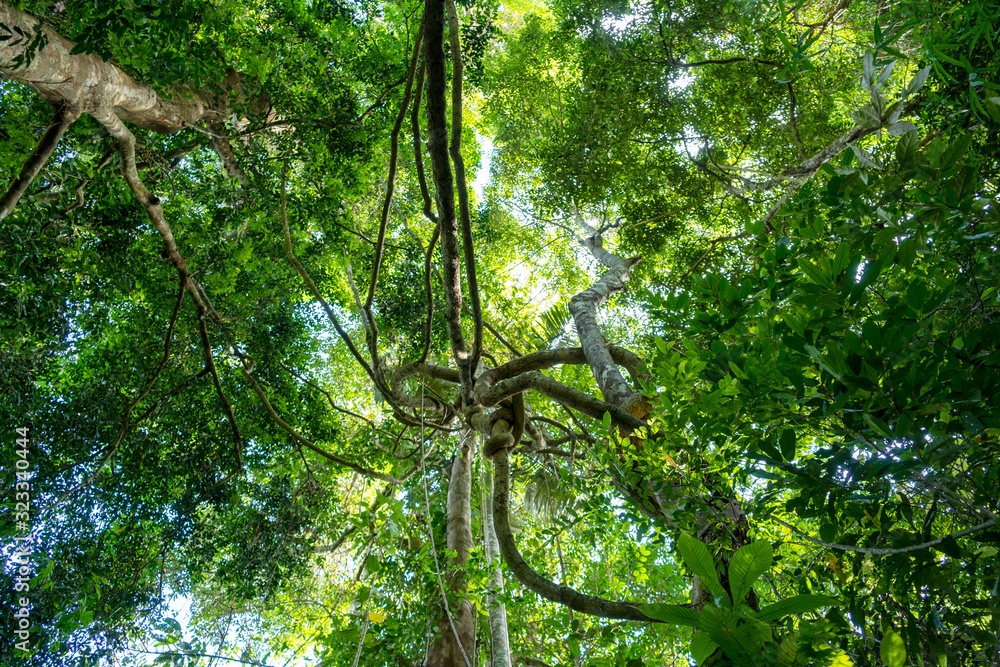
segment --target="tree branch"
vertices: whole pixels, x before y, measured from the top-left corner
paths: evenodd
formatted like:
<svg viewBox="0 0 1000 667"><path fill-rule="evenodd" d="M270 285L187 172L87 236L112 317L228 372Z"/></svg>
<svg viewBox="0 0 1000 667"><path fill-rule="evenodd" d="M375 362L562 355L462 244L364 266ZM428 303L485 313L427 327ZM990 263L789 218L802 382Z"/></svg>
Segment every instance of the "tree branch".
<svg viewBox="0 0 1000 667"><path fill-rule="evenodd" d="M48 43L27 62L23 57L28 44L12 45L13 39L0 43L0 63L4 63L0 73L34 88L49 104L63 105L91 115L113 109L116 116L134 125L160 133L172 134L201 120L217 120L221 118L221 110L228 106L231 94L239 95L241 86L239 73L233 70L215 87L195 88L191 86L176 86L169 98L162 97L150 86L139 83L116 66L93 54L72 54L75 44L44 25L39 30ZM40 22L36 17L18 10L5 0L0 0L0 23L32 34ZM20 56L23 60L16 68L5 64Z"/></svg>
<svg viewBox="0 0 1000 667"><path fill-rule="evenodd" d="M585 356L604 398L607 402L623 408L639 417L644 417L648 411L647 400L629 387L614 361L596 318L597 309L613 294L624 289L630 271L641 258L623 259L603 249L600 233L596 231L585 222L579 212L575 211L579 224L591 235L581 242L600 262L609 268L595 284L571 298L569 305Z"/></svg>
<svg viewBox="0 0 1000 667"><path fill-rule="evenodd" d="M940 544L950 538L954 539L975 533L997 525L996 521L992 519L982 523L924 543L898 548L871 548L837 544L820 540L809 535L795 527L772 515L773 520L810 542L828 548L844 551L872 555L888 555L913 552L933 547Z"/></svg>
<svg viewBox="0 0 1000 667"><path fill-rule="evenodd" d="M574 408L595 419L602 420L605 412L610 414L614 422L625 428L634 429L645 428L648 424L620 407L603 401L581 391L567 386L537 371L527 371L511 378L499 381L485 391L479 394L479 399L484 407L491 407L514 394L528 390L535 390L565 406Z"/></svg>
<svg viewBox="0 0 1000 667"><path fill-rule="evenodd" d="M210 142L213 149L219 157L224 168L229 176L234 179L245 188L250 186L249 179L237 160L229 139L223 134L224 128L221 123L213 123L211 126L213 133L210 137Z"/></svg>
<svg viewBox="0 0 1000 667"><path fill-rule="evenodd" d="M527 371L538 370L564 364L579 365L589 363L582 347L550 349L527 354L511 360L506 363L483 372L476 380L475 388L481 394L498 381L509 378ZM634 382L638 383L640 379L648 379L648 375L641 370L642 363L638 356L625 348L609 345L608 350L615 363L626 367Z"/></svg>
<svg viewBox="0 0 1000 667"><path fill-rule="evenodd" d="M800 137L795 114L796 100L792 82L788 81L786 84L789 95L790 101L789 117L791 130L801 158L806 161L807 157L804 146Z"/></svg>
<svg viewBox="0 0 1000 667"><path fill-rule="evenodd" d="M50 157L66 129L75 122L80 115L79 111L65 105L61 104L54 107L52 118L35 148L23 164L19 174L10 184L7 190L0 198L0 220L4 219L13 211L19 200L27 190Z"/></svg>
<svg viewBox="0 0 1000 667"><path fill-rule="evenodd" d="M410 103L413 86L413 81L422 39L422 27L417 34L411 61L408 69L405 90L402 103L390 136L390 154L389 169L386 182L386 191L383 204L373 263L373 267L366 300L363 309L365 316L372 322L371 309L379 276L387 229L389 213L393 195L398 161L398 140L400 131Z"/></svg>
<svg viewBox="0 0 1000 667"><path fill-rule="evenodd" d="M339 465L347 467L364 476L394 484L401 484L419 469L422 464L414 467L405 477L399 478L374 471L330 453L324 450L302 436L279 416L271 404L261 386L248 370L245 361L242 367L244 377L250 384L264 405L265 409L277 425L291 435L293 439L325 458Z"/></svg>
<svg viewBox="0 0 1000 667"><path fill-rule="evenodd" d="M185 290L180 288L164 339L164 349L162 358L150 378L142 388L136 398L131 402L126 410L122 425L115 439L110 446L107 453L100 461L92 474L85 480L62 494L49 509L59 506L68 497L81 488L93 482L117 451L120 444L132 424L130 420L131 415L136 406L145 398L156 382L169 359L173 334L183 300ZM148 410L135 423L141 422L149 414Z"/></svg>
<svg viewBox="0 0 1000 667"><path fill-rule="evenodd" d="M284 242L286 257L299 274L312 294L320 303L328 318L354 358L359 363L383 394L389 394L388 387L383 387L385 383L376 374L372 367L360 354L347 331L343 329L336 315L329 304L320 292L308 273L295 256L292 249L290 231L287 214L286 178L283 173L280 194L280 208L279 213L284 235Z"/></svg>

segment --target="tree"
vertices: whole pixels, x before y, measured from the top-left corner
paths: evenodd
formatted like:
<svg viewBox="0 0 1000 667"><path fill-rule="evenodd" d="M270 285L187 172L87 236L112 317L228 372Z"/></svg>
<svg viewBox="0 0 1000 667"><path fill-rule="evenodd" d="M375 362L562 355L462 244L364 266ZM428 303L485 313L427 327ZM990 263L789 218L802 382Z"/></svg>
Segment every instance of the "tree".
<svg viewBox="0 0 1000 667"><path fill-rule="evenodd" d="M312 651L327 664L688 664L906 664L907 660L987 661L996 653L997 415L996 138L999 119L992 7L975 3L945 14L920 5L748 5L713 2L637 5L560 2L501 12L495 3L176 2L81 5L0 4L0 60L8 187L0 202L4 256L3 414L17 436L6 488L32 496L26 522L5 524L12 592L20 557L31 574L31 659L41 665L124 653L131 661L263 663ZM173 590L195 600L194 637L172 619L145 622ZM490 184L481 195L468 185L480 163L476 133L494 137ZM21 603L5 597L5 616L17 624Z"/></svg>

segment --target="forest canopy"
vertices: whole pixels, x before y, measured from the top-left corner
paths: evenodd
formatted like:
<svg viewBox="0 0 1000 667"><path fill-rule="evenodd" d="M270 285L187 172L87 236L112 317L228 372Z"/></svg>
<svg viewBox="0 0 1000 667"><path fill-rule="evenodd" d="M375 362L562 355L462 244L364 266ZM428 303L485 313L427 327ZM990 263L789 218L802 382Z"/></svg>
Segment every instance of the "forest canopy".
<svg viewBox="0 0 1000 667"><path fill-rule="evenodd" d="M87 2L0 1L0 400L3 493L0 664L589 667L1000 665L1000 282L997 189L1000 166L1000 2L800 0L508 0L102 0Z"/></svg>

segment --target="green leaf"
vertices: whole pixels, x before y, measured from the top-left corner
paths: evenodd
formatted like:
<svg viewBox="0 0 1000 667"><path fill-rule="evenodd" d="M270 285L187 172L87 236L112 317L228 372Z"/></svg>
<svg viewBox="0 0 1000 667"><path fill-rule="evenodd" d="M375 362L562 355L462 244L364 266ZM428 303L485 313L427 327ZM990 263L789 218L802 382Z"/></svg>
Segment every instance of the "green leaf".
<svg viewBox="0 0 1000 667"><path fill-rule="evenodd" d="M803 257L798 260L798 265L808 276L812 281L818 284L829 288L833 288L833 282L830 276L825 273L808 259Z"/></svg>
<svg viewBox="0 0 1000 667"><path fill-rule="evenodd" d="M706 607L703 612L702 629L708 633L713 642L719 645L727 656L734 661L743 662L758 651L756 643L750 635L750 626L745 623L740 623L739 617L731 610L712 607Z"/></svg>
<svg viewBox="0 0 1000 667"><path fill-rule="evenodd" d="M728 598L719 580L715 567L714 561L706 545L702 542L688 533L684 531L679 538L677 546L683 561L692 572L699 577L703 585L710 591L714 598L726 600Z"/></svg>
<svg viewBox="0 0 1000 667"><path fill-rule="evenodd" d="M708 657L718 649L719 647L706 632L695 632L692 637L690 647L691 656L699 666Z"/></svg>
<svg viewBox="0 0 1000 667"><path fill-rule="evenodd" d="M900 166L904 166L911 162L916 154L920 139L916 131L912 131L901 135L895 150L895 155Z"/></svg>
<svg viewBox="0 0 1000 667"><path fill-rule="evenodd" d="M837 604L837 599L821 594L800 594L774 603L760 610L757 615L758 620L769 622L794 614L801 614Z"/></svg>
<svg viewBox="0 0 1000 667"><path fill-rule="evenodd" d="M770 568L773 560L773 555L770 543L766 541L756 541L741 547L733 556L729 564L729 581L734 603L737 604L743 601L752 588L753 583L765 572Z"/></svg>
<svg viewBox="0 0 1000 667"><path fill-rule="evenodd" d="M916 73L912 80L908 85L903 94L904 99L918 90L923 86L927 79L931 70L931 66L927 66Z"/></svg>
<svg viewBox="0 0 1000 667"><path fill-rule="evenodd" d="M652 604L639 605L639 610L644 614L650 618L674 625L696 627L698 626L700 617L699 613L688 607L678 605L662 604L656 603Z"/></svg>
<svg viewBox="0 0 1000 667"><path fill-rule="evenodd" d="M886 424L880 420L877 419L866 413L866 414L861 415L867 424L881 436L887 438L891 438L892 436Z"/></svg>
<svg viewBox="0 0 1000 667"><path fill-rule="evenodd" d="M781 451L782 457L785 461L790 462L795 459L796 447L796 434L794 429L788 428L783 431L779 439L779 444Z"/></svg>
<svg viewBox="0 0 1000 667"><path fill-rule="evenodd" d="M1000 97L988 97L984 100L983 105L988 114L995 122L1000 123Z"/></svg>
<svg viewBox="0 0 1000 667"><path fill-rule="evenodd" d="M888 128L889 134L893 136L901 136L912 132L916 132L917 128L912 122L903 120L892 124Z"/></svg>
<svg viewBox="0 0 1000 667"><path fill-rule="evenodd" d="M805 345L804 348L811 357L825 370L838 380L843 376L829 364L827 362L816 347L809 345Z"/></svg>
<svg viewBox="0 0 1000 667"><path fill-rule="evenodd" d="M900 635L890 629L883 636L880 648L880 655L885 667L903 667L906 663L906 651L904 641Z"/></svg>

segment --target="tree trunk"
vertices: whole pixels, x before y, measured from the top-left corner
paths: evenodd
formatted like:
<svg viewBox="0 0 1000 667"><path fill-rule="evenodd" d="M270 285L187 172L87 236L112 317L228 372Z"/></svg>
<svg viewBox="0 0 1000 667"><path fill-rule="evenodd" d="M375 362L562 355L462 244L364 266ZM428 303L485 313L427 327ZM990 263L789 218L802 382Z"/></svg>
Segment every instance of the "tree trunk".
<svg viewBox="0 0 1000 667"><path fill-rule="evenodd" d="M475 611L471 602L467 600L468 589L465 569L473 542L471 519L472 464L476 433L471 429L462 429L461 434L461 443L452 464L447 503L447 549L457 555L446 563L442 584L447 592L445 603L436 623L436 637L429 649L426 663L426 667L472 667L475 642Z"/></svg>

